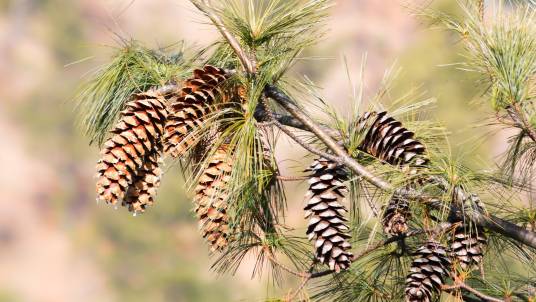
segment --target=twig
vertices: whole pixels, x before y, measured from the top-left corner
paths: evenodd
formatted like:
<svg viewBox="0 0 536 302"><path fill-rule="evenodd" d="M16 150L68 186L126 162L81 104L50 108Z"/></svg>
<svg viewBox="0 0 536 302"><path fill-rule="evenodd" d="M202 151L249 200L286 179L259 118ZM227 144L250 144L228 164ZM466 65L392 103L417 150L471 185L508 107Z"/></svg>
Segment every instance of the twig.
<svg viewBox="0 0 536 302"><path fill-rule="evenodd" d="M285 181L302 181L308 179L308 177L304 176L286 176L278 175L277 178L278 180Z"/></svg>
<svg viewBox="0 0 536 302"><path fill-rule="evenodd" d="M343 163L341 159L328 153L322 151L315 148L309 144L308 144L295 135L292 131L289 131L286 127L275 120L274 119L274 124L283 132L293 140L305 149L312 153L321 157L340 164Z"/></svg>
<svg viewBox="0 0 536 302"><path fill-rule="evenodd" d="M310 279L311 279L311 275L310 275L303 277L302 281L298 287L293 293L289 295L289 297L284 300L287 302L292 302L299 294L307 284Z"/></svg>
<svg viewBox="0 0 536 302"><path fill-rule="evenodd" d="M275 257L271 251L266 247L265 246L265 251L268 258L271 262L290 274L303 278L309 277L310 275L309 273L305 272L298 272L279 262Z"/></svg>
<svg viewBox="0 0 536 302"><path fill-rule="evenodd" d="M208 17L228 42L235 52L247 73L252 74L256 73L256 63L248 55L242 48L240 44L236 38L228 31L220 17L213 12L212 9L206 0L190 0L194 6L195 6Z"/></svg>
<svg viewBox="0 0 536 302"><path fill-rule="evenodd" d="M536 131L529 121L526 117L519 104L517 103L512 104L514 105L509 106L506 110L510 117L519 128L526 132L533 142L536 142Z"/></svg>
<svg viewBox="0 0 536 302"><path fill-rule="evenodd" d="M488 302L505 302L505 300L504 300L489 296L471 287L463 282L457 282L457 283L453 285L443 286L442 289L444 291L450 292L458 289L462 289L467 291L473 294L479 298L483 301Z"/></svg>
<svg viewBox="0 0 536 302"><path fill-rule="evenodd" d="M324 158L340 164L342 163L341 159L337 157L317 149L302 140L275 119L274 115L266 103L264 99L262 99L261 104L264 108L267 114L269 119L268 121L273 123L277 127L288 136L305 149L312 153Z"/></svg>

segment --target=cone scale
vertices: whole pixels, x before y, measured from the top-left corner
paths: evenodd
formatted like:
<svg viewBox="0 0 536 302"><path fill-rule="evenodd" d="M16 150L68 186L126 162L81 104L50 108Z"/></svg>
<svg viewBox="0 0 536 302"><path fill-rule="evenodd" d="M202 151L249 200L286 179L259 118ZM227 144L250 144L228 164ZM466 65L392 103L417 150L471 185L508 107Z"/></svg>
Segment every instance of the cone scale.
<svg viewBox="0 0 536 302"><path fill-rule="evenodd" d="M450 239L450 246L452 255L456 263L465 271L473 269L479 265L482 261L484 252L487 245L487 239L484 233L478 228L473 229L467 226L459 226L452 232Z"/></svg>

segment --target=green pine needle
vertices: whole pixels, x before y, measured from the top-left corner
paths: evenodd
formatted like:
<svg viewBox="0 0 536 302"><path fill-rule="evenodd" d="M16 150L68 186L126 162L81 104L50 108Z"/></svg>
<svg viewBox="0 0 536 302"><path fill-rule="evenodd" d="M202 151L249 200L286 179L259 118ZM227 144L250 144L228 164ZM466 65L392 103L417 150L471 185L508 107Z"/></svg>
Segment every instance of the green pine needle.
<svg viewBox="0 0 536 302"><path fill-rule="evenodd" d="M94 72L91 77L80 89L77 99L81 127L92 143L102 144L108 133L116 121L120 112L133 94L145 91L153 87L157 87L182 78L187 70L190 62L184 55L184 44L180 43L176 46L158 50L148 49L135 40L127 41L117 49L110 62Z"/></svg>

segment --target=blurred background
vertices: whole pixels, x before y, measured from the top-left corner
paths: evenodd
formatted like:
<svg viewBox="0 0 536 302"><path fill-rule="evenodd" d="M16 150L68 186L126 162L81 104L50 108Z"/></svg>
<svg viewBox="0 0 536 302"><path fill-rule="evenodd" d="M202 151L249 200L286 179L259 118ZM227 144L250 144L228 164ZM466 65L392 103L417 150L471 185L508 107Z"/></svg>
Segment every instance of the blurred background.
<svg viewBox="0 0 536 302"><path fill-rule="evenodd" d="M183 190L183 181L174 168L167 172L155 206L143 215L134 218L127 211L95 203L93 174L98 152L76 128L73 99L77 88L88 72L106 62L119 36L137 39L152 47L167 46L183 39L192 44L205 45L218 36L186 0L0 0L0 302L31 301L46 302L69 301L261 301L265 297L275 297L278 293L267 280L251 279L251 266L247 264L233 277L219 277L210 271L211 261L191 212L190 196ZM341 112L350 105L347 101L351 92L342 58L346 57L352 74L357 81L363 55L367 54L365 73L365 93L370 97L379 86L385 70L396 64L403 71L395 83L394 93L402 94L415 88L423 92L423 98L436 97L438 101L433 115L451 131L452 153L466 155L463 160L477 167L492 166L492 160L504 150L506 133L489 135L490 128L476 129L487 117L486 109L470 104L480 93L469 74L458 70L452 64L461 61L461 46L453 35L439 29L433 29L410 13L401 0L339 0L332 10L329 35L308 54L322 59L301 63L295 71L299 75L305 73L324 89L323 93ZM288 196L290 209L287 224L297 228L305 227L301 213L303 185L293 184L288 188L294 188ZM283 167L291 174L301 170L298 163L305 152L289 148L288 140L282 139L280 153ZM456 1L438 0L432 6L456 14Z"/></svg>

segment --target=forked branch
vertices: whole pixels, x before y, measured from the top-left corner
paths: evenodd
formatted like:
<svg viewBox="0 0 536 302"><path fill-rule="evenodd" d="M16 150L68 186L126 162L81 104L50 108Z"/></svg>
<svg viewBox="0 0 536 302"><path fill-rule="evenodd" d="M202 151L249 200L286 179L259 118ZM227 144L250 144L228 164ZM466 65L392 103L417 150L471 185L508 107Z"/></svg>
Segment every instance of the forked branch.
<svg viewBox="0 0 536 302"><path fill-rule="evenodd" d="M274 100L289 113L293 117L285 116L278 116L277 119L281 124L299 128L314 133L341 161L345 165L351 170L364 179L383 191L392 192L396 189L389 183L383 179L373 174L351 157L333 138L333 132L329 133L324 127L320 126L307 114L303 111L283 92L273 85L267 85L264 92L265 96ZM467 217L477 225L506 236L532 247L536 249L536 233L531 232L512 223L491 215L484 215L483 213L475 212ZM202 1L198 0L190 0L199 10L206 14L232 47L244 67L248 73L253 74L256 70L255 63L242 48L236 38L226 29L224 24L220 18L212 11L212 8L207 5L206 0ZM420 193L412 190L408 190L400 193L409 198L416 199L420 198ZM256 112L256 117L262 113Z"/></svg>
<svg viewBox="0 0 536 302"><path fill-rule="evenodd" d="M243 49L237 39L228 31L220 17L214 13L207 0L190 0L194 6L195 6L209 18L236 53L242 65L248 74L255 74L257 69L255 61L251 59L247 53Z"/></svg>

